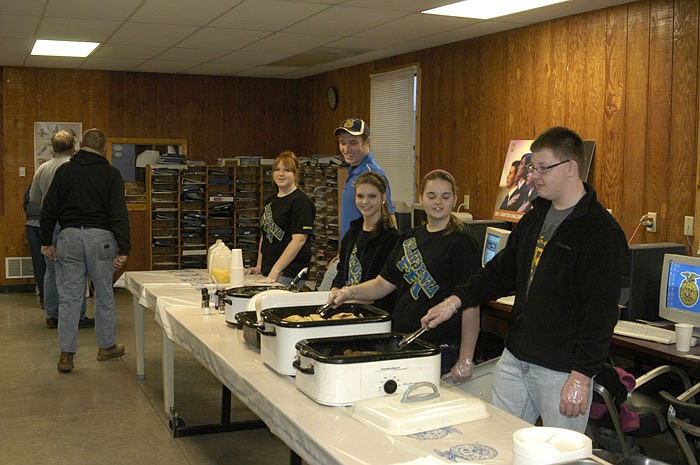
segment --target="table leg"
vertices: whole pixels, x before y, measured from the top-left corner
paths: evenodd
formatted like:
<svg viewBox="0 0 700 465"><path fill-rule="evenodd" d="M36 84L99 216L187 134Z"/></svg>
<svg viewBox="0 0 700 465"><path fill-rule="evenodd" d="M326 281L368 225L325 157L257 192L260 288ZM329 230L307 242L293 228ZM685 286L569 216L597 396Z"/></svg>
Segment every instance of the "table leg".
<svg viewBox="0 0 700 465"><path fill-rule="evenodd" d="M132 305L134 313L135 336L136 354L136 377L139 381L145 379L144 347L145 343L144 332L144 308L138 303L138 299L136 296L132 296Z"/></svg>
<svg viewBox="0 0 700 465"><path fill-rule="evenodd" d="M162 362L163 378L164 408L166 415L170 415L171 408L174 408L174 356L173 343L168 338L164 330L162 335L163 343Z"/></svg>

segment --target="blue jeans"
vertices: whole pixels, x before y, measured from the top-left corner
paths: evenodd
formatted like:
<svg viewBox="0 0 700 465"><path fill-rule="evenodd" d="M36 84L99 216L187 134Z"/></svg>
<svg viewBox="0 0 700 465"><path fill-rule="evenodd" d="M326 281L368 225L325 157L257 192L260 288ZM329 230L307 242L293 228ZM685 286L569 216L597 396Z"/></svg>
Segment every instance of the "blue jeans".
<svg viewBox="0 0 700 465"><path fill-rule="evenodd" d="M44 310L45 308L47 318L58 318L59 314L59 296L56 279L56 273L55 262L44 256L43 259L45 263L45 271L43 283L44 295ZM80 314L80 319L84 318L86 314L86 310L85 291L83 291L83 301ZM56 245L60 229L59 225L56 225L53 236L53 244Z"/></svg>
<svg viewBox="0 0 700 465"><path fill-rule="evenodd" d="M59 303L60 307L58 328L60 351L75 353L77 349L78 322L81 306L84 302L87 276L91 278L95 291L95 330L98 348L109 348L116 343L116 309L112 284L114 269L113 261L117 254L117 245L112 232L106 230L90 228L67 228L60 231L56 248L57 257L56 266L56 275L59 286Z"/></svg>
<svg viewBox="0 0 700 465"><path fill-rule="evenodd" d="M41 253L41 249L40 228L36 226L26 225L26 232L31 254L32 265L35 284L38 290L40 299L43 301L44 297L44 278L46 267L44 257Z"/></svg>
<svg viewBox="0 0 700 465"><path fill-rule="evenodd" d="M586 427L592 398L592 379L589 387L588 410L586 414L573 417L567 417L559 412L559 406L562 387L568 378L569 373L555 371L531 363L520 361L505 348L503 353L497 365L492 394L492 404L534 425L540 416L544 426L565 428L583 433Z"/></svg>

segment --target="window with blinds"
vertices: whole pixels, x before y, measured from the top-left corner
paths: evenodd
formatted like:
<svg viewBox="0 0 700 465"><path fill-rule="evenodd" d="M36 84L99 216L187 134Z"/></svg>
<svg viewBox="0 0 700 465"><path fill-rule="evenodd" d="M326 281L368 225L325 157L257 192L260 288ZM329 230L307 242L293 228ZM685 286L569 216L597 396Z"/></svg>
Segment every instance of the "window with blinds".
<svg viewBox="0 0 700 465"><path fill-rule="evenodd" d="M373 155L388 177L393 201L404 201L409 207L415 200L415 181L416 159L415 152L417 77L417 67L413 66L384 73L371 75L371 106L370 110L371 146Z"/></svg>

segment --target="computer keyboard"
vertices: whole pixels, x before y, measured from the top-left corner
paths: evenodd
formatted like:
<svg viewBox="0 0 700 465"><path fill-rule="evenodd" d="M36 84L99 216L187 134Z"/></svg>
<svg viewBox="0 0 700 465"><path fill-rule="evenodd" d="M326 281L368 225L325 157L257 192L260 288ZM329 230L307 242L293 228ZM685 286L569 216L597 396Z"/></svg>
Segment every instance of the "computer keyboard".
<svg viewBox="0 0 700 465"><path fill-rule="evenodd" d="M497 299L496 302L500 303L505 305L512 306L514 305L515 295L508 295L510 296L505 296Z"/></svg>
<svg viewBox="0 0 700 465"><path fill-rule="evenodd" d="M624 336L647 340L664 344L671 344L675 343L675 333L676 332L648 324L623 320L619 320L614 329L614 334Z"/></svg>

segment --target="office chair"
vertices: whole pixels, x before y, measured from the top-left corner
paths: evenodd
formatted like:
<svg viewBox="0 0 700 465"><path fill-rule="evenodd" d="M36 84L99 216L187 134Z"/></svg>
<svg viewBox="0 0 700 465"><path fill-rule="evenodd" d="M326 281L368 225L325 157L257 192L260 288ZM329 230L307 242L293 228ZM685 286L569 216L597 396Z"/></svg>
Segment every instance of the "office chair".
<svg viewBox="0 0 700 465"><path fill-rule="evenodd" d="M593 386L593 393L600 398L594 400L602 400L607 408L608 414L603 420L608 417L614 429L616 442L612 444L603 444L605 437L596 437L598 443L609 451L615 453L620 451L628 462L634 462L629 459L639 451L634 444L633 436L642 437L648 437L665 432L669 428L665 417L667 401L661 399L657 393L641 389L644 385L664 375L672 375L681 382L685 390L690 389L690 381L688 375L682 370L676 366L662 365L636 378L635 388L626 397L620 398L619 394L614 396L609 389L596 381ZM623 403L640 417L640 429L626 434L622 429L618 407ZM597 421L590 419L589 425Z"/></svg>
<svg viewBox="0 0 700 465"><path fill-rule="evenodd" d="M676 397L665 391L660 391L660 397L666 402L670 404L667 417L668 423L684 455L686 461L688 465L698 465L698 441L700 438L700 405L695 403L695 397L700 391L700 382ZM691 436L690 441L687 436Z"/></svg>

